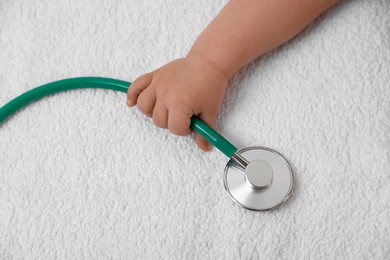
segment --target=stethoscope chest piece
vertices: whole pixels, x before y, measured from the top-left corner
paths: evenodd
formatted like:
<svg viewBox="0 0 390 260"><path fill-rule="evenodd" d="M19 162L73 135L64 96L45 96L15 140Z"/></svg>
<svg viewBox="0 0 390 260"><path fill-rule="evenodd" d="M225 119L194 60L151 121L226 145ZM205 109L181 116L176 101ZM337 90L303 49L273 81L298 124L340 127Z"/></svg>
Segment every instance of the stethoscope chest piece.
<svg viewBox="0 0 390 260"><path fill-rule="evenodd" d="M224 175L224 184L227 191L232 200L240 206L247 209L258 211L268 210L276 207L288 199L292 189L294 177L292 169L287 160L279 153L269 148L261 147L250 147L237 151L238 154L246 159L248 163L245 169L239 166L234 159L230 159L225 168Z"/></svg>

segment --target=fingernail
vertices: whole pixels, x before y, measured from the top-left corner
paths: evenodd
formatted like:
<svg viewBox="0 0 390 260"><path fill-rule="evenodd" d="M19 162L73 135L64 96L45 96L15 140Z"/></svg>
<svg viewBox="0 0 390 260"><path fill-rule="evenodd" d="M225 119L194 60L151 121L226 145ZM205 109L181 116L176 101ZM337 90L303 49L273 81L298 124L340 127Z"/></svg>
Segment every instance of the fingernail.
<svg viewBox="0 0 390 260"><path fill-rule="evenodd" d="M128 104L126 105L130 107L131 103L130 104L130 100L127 100L126 104Z"/></svg>

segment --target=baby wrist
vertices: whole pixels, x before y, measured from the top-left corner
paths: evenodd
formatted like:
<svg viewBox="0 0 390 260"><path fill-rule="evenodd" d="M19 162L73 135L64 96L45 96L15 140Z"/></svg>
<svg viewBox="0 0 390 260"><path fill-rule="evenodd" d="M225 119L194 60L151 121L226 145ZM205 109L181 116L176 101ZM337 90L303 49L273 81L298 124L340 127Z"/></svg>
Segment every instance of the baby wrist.
<svg viewBox="0 0 390 260"><path fill-rule="evenodd" d="M219 66L210 60L208 59L206 55L203 55L197 51L191 49L188 53L186 57L186 58L195 59L201 60L202 62L207 64L208 66L212 68L225 78L226 82L227 81L231 78L232 75L230 75Z"/></svg>

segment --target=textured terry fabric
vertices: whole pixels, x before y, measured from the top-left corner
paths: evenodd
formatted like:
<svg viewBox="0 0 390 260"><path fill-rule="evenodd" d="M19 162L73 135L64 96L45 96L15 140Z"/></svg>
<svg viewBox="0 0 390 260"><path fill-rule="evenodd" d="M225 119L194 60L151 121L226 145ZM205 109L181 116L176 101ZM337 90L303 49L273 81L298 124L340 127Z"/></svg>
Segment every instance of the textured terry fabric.
<svg viewBox="0 0 390 260"><path fill-rule="evenodd" d="M296 38L241 70L231 81L217 123L219 131L239 147L259 145L276 149L288 158L296 174L296 184L291 199L279 209L258 213L244 210L233 203L224 191L222 173L227 159L217 149L205 154L197 149L191 137L177 137L164 130L156 128L137 108L129 109L125 106L126 94L103 90L79 90L55 95L28 106L0 126L0 259L7 259L160 259L385 259L390 257L390 2L386 0L355 0L342 2L321 17ZM90 75L111 77L131 81L141 74L155 69L171 60L185 55L194 40L226 2L222 0L184 1L174 0L142 1L116 0L14 1L2 0L0 6L0 105L25 91L44 83L64 78Z"/></svg>

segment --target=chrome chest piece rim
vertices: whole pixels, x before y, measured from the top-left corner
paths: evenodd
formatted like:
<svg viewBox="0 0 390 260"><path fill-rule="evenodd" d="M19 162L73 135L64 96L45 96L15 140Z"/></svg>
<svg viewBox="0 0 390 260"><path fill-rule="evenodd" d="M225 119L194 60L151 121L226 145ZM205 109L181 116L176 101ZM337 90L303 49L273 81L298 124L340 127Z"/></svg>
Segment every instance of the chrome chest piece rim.
<svg viewBox="0 0 390 260"><path fill-rule="evenodd" d="M269 148L257 146L241 149L236 152L248 161L248 164L244 170L234 159L230 159L227 164L224 171L224 186L232 200L240 206L246 209L257 211L262 211L269 210L278 206L287 200L291 193L293 185L294 179L292 168L286 159L279 153Z"/></svg>

